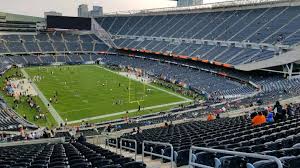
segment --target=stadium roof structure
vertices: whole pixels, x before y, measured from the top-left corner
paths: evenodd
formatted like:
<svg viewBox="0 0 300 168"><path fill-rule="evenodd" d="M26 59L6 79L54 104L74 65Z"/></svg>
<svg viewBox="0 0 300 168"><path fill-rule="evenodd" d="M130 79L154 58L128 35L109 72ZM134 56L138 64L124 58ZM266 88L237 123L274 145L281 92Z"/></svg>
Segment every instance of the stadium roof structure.
<svg viewBox="0 0 300 168"><path fill-rule="evenodd" d="M31 16L23 15L15 14L0 12L0 22L43 22L44 20L43 18Z"/></svg>
<svg viewBox="0 0 300 168"><path fill-rule="evenodd" d="M140 15L144 16L151 15L172 14L177 13L183 13L183 14L188 12L192 13L218 11L223 11L237 9L248 9L268 7L291 6L300 6L300 0L237 0L235 1L230 1L214 3L210 3L201 5L185 7L176 7L160 8L140 10L135 10L124 12L111 13L104 16L111 16L126 15L131 16ZM166 41L170 42L179 40L177 42L188 41L195 41L200 44L205 43L210 43L216 45L230 46L232 44L241 48L247 48L244 46L250 46L256 49L267 49L271 51L283 49L289 52L287 52L263 61L255 62L251 62L246 64L229 66L239 70L248 71L257 70L295 63L296 64L300 62L300 57L298 53L300 53L300 47L296 45L292 46L289 46L258 43L252 43L245 41L224 41L201 39L191 39L175 38L147 36L143 36L143 38L152 39L156 39L160 38L162 41ZM133 37L135 36L122 37L122 35L117 35L111 34L104 29L95 21L98 18L92 19L92 32L98 37L107 45L113 48L121 49L115 45L112 39L117 37L128 38L132 38L136 39L140 38L139 36ZM0 22L3 21L9 22L10 21L37 22L44 21L43 18L28 16L5 13L0 13ZM174 55L174 56L180 57L180 55ZM213 62L210 60L204 60L206 61Z"/></svg>
<svg viewBox="0 0 300 168"><path fill-rule="evenodd" d="M243 7L249 6L266 5L285 4L285 5L298 2L300 4L300 0L232 0L234 1L229 1L212 3L208 3L200 5L191 6L185 7L174 7L158 8L139 10L119 11L117 12L107 13L103 16L120 15L147 15L151 14L172 13L179 13L189 11L189 12L193 11L206 10L216 9L223 8L221 9L227 8L231 8L245 6Z"/></svg>
<svg viewBox="0 0 300 168"><path fill-rule="evenodd" d="M265 60L257 62L255 62L247 64L243 64L235 66L236 69L246 71L250 71L260 69L269 68L294 63L298 64L300 60L300 54L299 56L300 50L300 46L296 46L292 51L285 53L281 54L278 56L273 57L270 59Z"/></svg>
<svg viewBox="0 0 300 168"><path fill-rule="evenodd" d="M300 6L300 0L237 0L233 1L229 1L213 3L209 3L201 5L185 7L176 7L160 8L140 10L133 10L125 12L119 12L106 14L105 16L109 17L116 16L131 16L129 15L138 16L160 15L169 14L202 13L216 11L239 10L243 10L261 8L279 7L286 6ZM261 70L281 66L291 66L291 64L298 64L300 61L300 48L297 44L292 46L277 44L254 43L250 43L246 41L223 41L200 39L173 39L166 37L157 37L143 36L144 38L151 39L161 39L164 41L189 41L191 40L205 42L220 44L228 44L232 43L238 46L251 46L251 48L262 49L266 49L272 51L276 51L275 53L279 55L266 60L255 62L250 62L246 64L237 65L233 66L235 69L245 71ZM130 38L137 39L141 37L139 37L128 36L123 38L130 39ZM280 50L289 51L287 52L280 52ZM114 35L120 37L123 35ZM176 57L181 57L179 56L173 55ZM294 73L291 70L290 73Z"/></svg>

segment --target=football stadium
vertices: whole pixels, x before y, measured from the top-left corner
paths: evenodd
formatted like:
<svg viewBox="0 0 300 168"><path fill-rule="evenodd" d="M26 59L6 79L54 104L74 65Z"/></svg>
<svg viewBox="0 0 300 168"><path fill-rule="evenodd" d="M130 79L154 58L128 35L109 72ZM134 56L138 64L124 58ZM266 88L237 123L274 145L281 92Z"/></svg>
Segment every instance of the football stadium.
<svg viewBox="0 0 300 168"><path fill-rule="evenodd" d="M102 13L102 7L95 7L90 12L84 3L78 7L78 16L66 16L53 12L45 13L45 17L32 16L14 13L0 12L0 168L174 168L300 168L300 0L235 0L222 2L206 3L194 0L194 4L188 5L189 0L178 0L176 7L130 10L126 12Z"/></svg>

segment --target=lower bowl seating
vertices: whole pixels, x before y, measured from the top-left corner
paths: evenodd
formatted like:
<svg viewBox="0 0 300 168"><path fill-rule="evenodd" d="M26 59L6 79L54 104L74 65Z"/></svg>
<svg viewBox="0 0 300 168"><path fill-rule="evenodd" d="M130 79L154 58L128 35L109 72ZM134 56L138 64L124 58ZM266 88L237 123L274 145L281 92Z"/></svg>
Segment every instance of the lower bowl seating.
<svg viewBox="0 0 300 168"><path fill-rule="evenodd" d="M63 167L78 168L105 168L146 168L146 165L140 162L136 162L132 159L117 154L90 143L80 143L68 143L46 144L37 144L16 146L4 147L0 147L0 167L24 167L33 168L37 167L41 168L54 167L65 168Z"/></svg>

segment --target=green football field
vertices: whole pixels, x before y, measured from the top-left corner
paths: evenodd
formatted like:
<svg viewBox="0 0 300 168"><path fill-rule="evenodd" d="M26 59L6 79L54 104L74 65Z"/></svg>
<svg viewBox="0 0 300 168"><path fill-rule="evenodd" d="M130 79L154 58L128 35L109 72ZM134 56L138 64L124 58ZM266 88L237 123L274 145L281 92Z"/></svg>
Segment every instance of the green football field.
<svg viewBox="0 0 300 168"><path fill-rule="evenodd" d="M48 100L52 99L52 103L51 103L63 120L67 119L68 121L81 120L86 118L110 114L116 115L120 112L133 110L137 110L139 105L143 108L150 107L156 108L160 105L164 105L177 102L181 102L187 100L177 95L165 90L147 85L110 71L102 67L95 65L81 65L77 66L44 67L38 67L24 68L32 80L36 75L40 78L34 82Z"/></svg>

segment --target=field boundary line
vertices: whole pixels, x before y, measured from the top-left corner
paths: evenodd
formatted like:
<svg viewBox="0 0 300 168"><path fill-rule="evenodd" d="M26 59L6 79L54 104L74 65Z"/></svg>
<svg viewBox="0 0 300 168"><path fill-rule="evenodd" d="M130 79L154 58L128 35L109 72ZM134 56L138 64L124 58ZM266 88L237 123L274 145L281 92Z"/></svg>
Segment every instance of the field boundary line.
<svg viewBox="0 0 300 168"><path fill-rule="evenodd" d="M81 122L84 120L85 121L97 120L98 119L110 117L119 115L128 113L138 112L138 109L134 109L132 110L128 110L120 112L108 114L102 115L91 117L84 118L79 120L68 121L68 124L73 124ZM165 104L157 105L143 108L143 110L147 110L163 107L175 105L191 102L187 100L185 101L176 102Z"/></svg>
<svg viewBox="0 0 300 168"><path fill-rule="evenodd" d="M186 103L194 101L193 100L180 95L176 93L174 93L150 84L144 83L146 85L153 88L169 94L175 96L184 100L185 101L180 101L164 104L147 107L143 108L143 110L148 110L157 108L164 107L181 104ZM108 114L101 115L92 117L89 117L78 120L69 121L68 124L73 124L78 123L83 121L81 120L88 121L95 120L99 119L104 118L126 114L126 112L130 113L137 112L139 111L137 109L133 109L131 110L127 110L125 111ZM118 75L124 77L128 78L120 73L116 72L101 66L95 65L97 67ZM133 78L129 78L138 82L142 82L138 80Z"/></svg>
<svg viewBox="0 0 300 168"><path fill-rule="evenodd" d="M31 82L32 87L34 88L41 100L49 111L55 120L58 124L64 123L63 119L61 117L52 105L45 96L39 89L35 83L33 82ZM21 69L21 71L28 80L30 80L30 77L27 72L23 69ZM49 108L48 106L49 103Z"/></svg>
<svg viewBox="0 0 300 168"><path fill-rule="evenodd" d="M152 84L145 83L144 84L148 86L164 92L169 94L180 98L185 100L186 101L192 101L194 100L185 97L173 92L168 91L164 89L160 88L156 86L150 85ZM126 77L127 79L128 77L127 76L123 75L122 74L111 70L101 66L97 66L96 64L97 67L108 71L116 74L120 76ZM138 82L142 83L142 82L138 80L133 78L129 78L130 79L131 79Z"/></svg>

